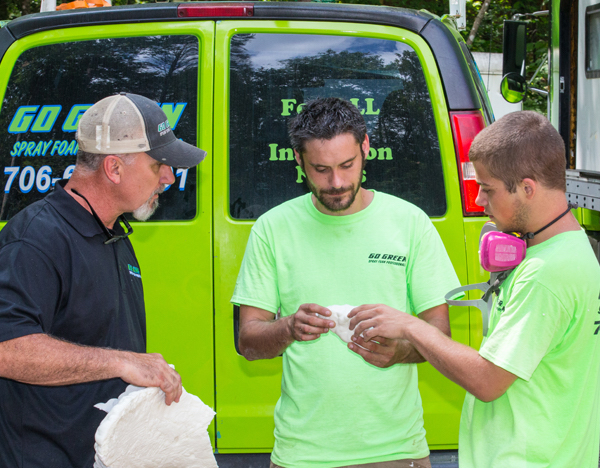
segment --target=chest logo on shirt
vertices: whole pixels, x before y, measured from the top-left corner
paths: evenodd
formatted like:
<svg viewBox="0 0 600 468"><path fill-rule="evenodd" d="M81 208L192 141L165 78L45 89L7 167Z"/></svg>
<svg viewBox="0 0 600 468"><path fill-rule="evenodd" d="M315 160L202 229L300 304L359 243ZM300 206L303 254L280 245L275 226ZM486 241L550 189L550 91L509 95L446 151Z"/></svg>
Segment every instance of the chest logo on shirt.
<svg viewBox="0 0 600 468"><path fill-rule="evenodd" d="M141 279L140 269L137 267L127 264L128 268L129 274L136 277Z"/></svg>
<svg viewBox="0 0 600 468"><path fill-rule="evenodd" d="M400 255L391 254L371 253L368 258L368 263L388 264L405 267L407 259L406 256Z"/></svg>
<svg viewBox="0 0 600 468"><path fill-rule="evenodd" d="M598 320L594 322L594 325L596 325L596 329L595 330L594 335L598 335L598 334L600 330L600 320ZM600 314L600 309L599 307L598 314ZM599 294L599 298L600 300L600 296Z"/></svg>

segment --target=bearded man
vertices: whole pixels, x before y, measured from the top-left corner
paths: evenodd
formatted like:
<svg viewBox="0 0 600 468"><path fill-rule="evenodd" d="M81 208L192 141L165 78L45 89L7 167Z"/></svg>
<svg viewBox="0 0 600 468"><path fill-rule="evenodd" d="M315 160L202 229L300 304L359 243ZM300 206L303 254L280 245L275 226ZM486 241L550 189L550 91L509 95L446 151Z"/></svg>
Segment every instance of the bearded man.
<svg viewBox="0 0 600 468"><path fill-rule="evenodd" d="M414 205L395 197L361 187L365 157L370 151L364 118L353 104L335 97L309 101L289 125L289 133L297 162L302 167L311 193L284 203L261 216L253 226L232 300L240 306L239 348L246 359L270 359L283 354L282 394L275 410L275 444L271 458L271 467L346 467L358 465L365 468L430 467L428 447L423 426L423 412L417 384L417 364L424 358L405 340L357 341L366 353L362 357L352 352L329 330L335 326L327 306L343 304L359 305L384 303L414 315L449 336L450 328L444 294L459 283L439 236L427 215ZM282 318L275 320L278 310Z"/></svg>
<svg viewBox="0 0 600 468"><path fill-rule="evenodd" d="M205 152L176 138L170 128L167 117L156 103L142 96L125 93L105 98L88 109L81 118L76 137L80 148L72 178L57 183L53 192L20 212L0 231L0 448L0 467L90 468L94 462L94 433L105 415L93 405L119 396L129 384L148 387L159 387L164 391L166 405L179 401L182 391L181 378L159 354L146 354L145 307L139 265L129 238L132 230L122 213L133 212L136 219L148 219L158 205L158 194L175 181L171 167L193 167L205 157Z"/></svg>

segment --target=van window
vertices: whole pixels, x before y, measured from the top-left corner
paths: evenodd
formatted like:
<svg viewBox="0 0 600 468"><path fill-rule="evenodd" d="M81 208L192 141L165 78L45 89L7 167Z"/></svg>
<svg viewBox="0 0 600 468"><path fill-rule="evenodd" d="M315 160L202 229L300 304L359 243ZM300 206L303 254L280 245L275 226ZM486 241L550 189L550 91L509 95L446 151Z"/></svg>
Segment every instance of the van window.
<svg viewBox="0 0 600 468"><path fill-rule="evenodd" d="M586 78L600 78L600 3L586 7L585 47L586 63L585 68L586 74Z"/></svg>
<svg viewBox="0 0 600 468"><path fill-rule="evenodd" d="M28 205L44 197L57 180L70 177L76 160L77 147L75 133L79 119L85 110L101 98L121 92L137 93L159 102L168 117L177 137L196 145L198 70L198 39L193 36L150 36L75 42L42 46L26 50L17 60L11 74L0 114L0 159L1 193L0 220L7 220ZM176 170L176 182L161 197L161 205L151 220L191 220L196 214L196 170Z"/></svg>
<svg viewBox="0 0 600 468"><path fill-rule="evenodd" d="M419 206L430 216L441 216L447 211L441 159L431 100L418 56L410 46L401 42L360 37L264 33L235 35L231 39L229 164L230 176L230 215L238 219L254 219L276 205L307 192L302 171L295 161L287 134L287 123L309 99L334 96L349 100L358 107L366 120L371 147L363 179L363 186L398 196Z"/></svg>

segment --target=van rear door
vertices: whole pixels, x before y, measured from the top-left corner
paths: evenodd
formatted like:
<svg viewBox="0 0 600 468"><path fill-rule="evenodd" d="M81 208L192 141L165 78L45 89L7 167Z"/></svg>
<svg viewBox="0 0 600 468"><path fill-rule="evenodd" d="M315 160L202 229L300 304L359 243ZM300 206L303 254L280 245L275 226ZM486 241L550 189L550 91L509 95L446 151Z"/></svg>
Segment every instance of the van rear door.
<svg viewBox="0 0 600 468"><path fill-rule="evenodd" d="M232 21L218 22L215 47L215 111L214 222L216 404L219 454L246 451L270 451L273 445L273 410L280 393L281 359L248 362L236 350L238 310L230 302L249 232L256 218L274 206L306 192L303 174L295 162L286 131L287 120L297 113L302 103L315 97L336 96L350 100L361 110L367 123L372 146L363 180L364 186L399 196L421 207L431 218L442 238L461 281L466 285L466 263L462 208L455 155L445 95L436 62L428 45L419 35L406 29L355 23L292 21ZM455 447L458 439L458 421L465 393L426 364L418 367L428 441L433 448ZM451 313L453 338L468 344L468 311L458 308Z"/></svg>
<svg viewBox="0 0 600 468"><path fill-rule="evenodd" d="M176 181L160 198L161 206L149 222L132 224L135 233L131 236L142 271L131 271L143 279L147 317L148 352L160 352L184 377L183 384L190 393L198 394L207 405L214 406L214 399L211 229L212 225L212 85L214 21L178 24L166 23L86 26L52 30L27 35L12 43L0 63L0 88L3 93L0 114L0 166L1 184L0 225L26 206L44 196L59 179L68 178L73 170L77 149L75 132L80 115L92 104L102 98L122 91L140 94L161 103L178 138L207 150L209 155L198 168L176 171ZM41 17L59 23L60 13L35 16L31 21ZM21 31L26 30L27 18L20 22Z"/></svg>

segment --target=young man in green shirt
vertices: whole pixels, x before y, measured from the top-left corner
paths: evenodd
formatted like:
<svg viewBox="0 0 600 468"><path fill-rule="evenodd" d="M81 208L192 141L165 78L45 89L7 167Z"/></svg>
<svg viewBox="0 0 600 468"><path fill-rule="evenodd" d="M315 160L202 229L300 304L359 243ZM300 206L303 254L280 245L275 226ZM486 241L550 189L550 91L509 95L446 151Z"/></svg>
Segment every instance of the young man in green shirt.
<svg viewBox="0 0 600 468"><path fill-rule="evenodd" d="M416 316L445 336L450 334L445 293L457 285L458 281L440 238L426 214L412 204L383 193L368 191L360 186L369 143L364 120L354 105L338 98L312 100L290 124L290 135L296 158L306 175L311 193L284 203L259 218L252 230L232 300L241 306L239 348L247 359L269 359L283 354L282 395L275 409L275 443L270 466L287 468L316 467L328 468L354 466L387 468L430 467L415 363L424 360L407 341L382 339L364 345L370 352L365 360L354 353L329 329L335 327L328 306L383 303ZM274 320L279 309L282 318Z"/></svg>
<svg viewBox="0 0 600 468"><path fill-rule="evenodd" d="M390 339L406 339L438 370L468 391L462 411L459 440L459 464L461 468L597 467L600 435L599 396L600 343L598 334L600 319L600 267L584 232L568 208L566 198L564 145L560 136L544 116L526 111L509 114L482 131L475 139L470 151L480 189L477 201L500 231L522 233L527 241L526 257L502 283L491 312L489 330L478 352L452 340L429 325L385 306L361 306L350 313L356 337L362 332L365 340L380 335ZM354 345L359 354L365 353Z"/></svg>

